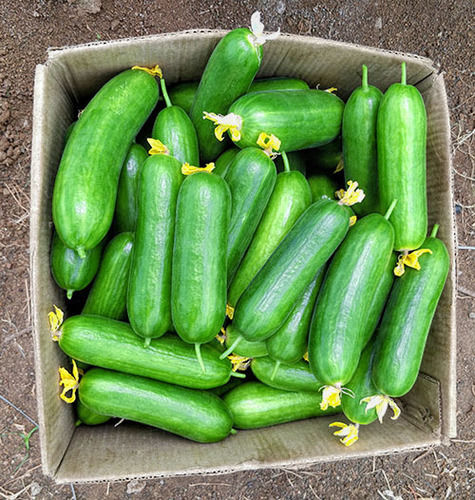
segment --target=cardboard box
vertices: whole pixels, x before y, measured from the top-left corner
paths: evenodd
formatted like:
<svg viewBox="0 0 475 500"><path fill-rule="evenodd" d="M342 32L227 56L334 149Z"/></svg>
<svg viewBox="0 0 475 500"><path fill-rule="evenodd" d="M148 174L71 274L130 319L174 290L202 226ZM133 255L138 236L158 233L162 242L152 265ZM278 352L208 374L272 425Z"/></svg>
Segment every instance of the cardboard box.
<svg viewBox="0 0 475 500"><path fill-rule="evenodd" d="M54 283L49 270L49 251L52 229L51 202L53 185L62 150L65 131L76 116L79 107L113 75L134 65L151 66L159 63L169 83L198 79L212 50L225 32L200 30L116 41L96 43L49 51L47 63L37 66L35 78L32 161L31 172L31 234L32 306L38 405L43 471L60 483L225 472L283 466L302 466L320 462L392 453L439 444L456 433L455 380L456 331L455 326L455 300L454 231L448 109L443 76L426 58L303 36L284 35L264 45L264 57L259 76L287 75L305 79L312 86L337 87L339 96L345 99L360 84L361 64L368 65L370 82L385 91L390 84L400 79L400 62L407 61L408 83L416 85L423 95L428 112L427 179L430 227L437 221L440 225L439 237L446 243L451 257L452 267L432 325L419 378L414 388L403 400L403 416L394 422L387 418L383 426L377 422L361 429L359 441L349 449L341 445L327 427L334 417L307 420L254 431L242 431L218 444L197 444L159 430L130 423L118 426L74 427L74 409L59 399L58 366L67 364L67 359L49 336L47 314L54 303L66 309L64 293Z"/></svg>

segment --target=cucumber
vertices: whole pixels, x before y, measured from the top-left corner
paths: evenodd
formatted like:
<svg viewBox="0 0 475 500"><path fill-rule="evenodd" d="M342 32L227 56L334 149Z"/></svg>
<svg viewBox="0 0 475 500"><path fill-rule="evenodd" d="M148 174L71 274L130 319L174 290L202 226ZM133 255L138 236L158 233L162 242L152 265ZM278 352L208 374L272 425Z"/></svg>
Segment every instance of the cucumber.
<svg viewBox="0 0 475 500"><path fill-rule="evenodd" d="M134 143L130 148L124 163L120 174L115 211L115 228L117 232L131 232L135 231L137 216L137 189L139 170L141 166L148 156L147 152L143 146Z"/></svg>
<svg viewBox="0 0 475 500"><path fill-rule="evenodd" d="M383 94L378 88L368 84L367 66L362 65L362 85L353 91L345 106L342 125L343 151L345 180L356 180L365 193L365 199L353 209L359 216L379 211L377 152L377 128L378 110ZM392 200L386 201L385 208ZM395 128L390 134L395 136Z"/></svg>
<svg viewBox="0 0 475 500"><path fill-rule="evenodd" d="M310 329L308 350L310 366L314 375L326 385L334 387L338 393L343 385L350 381L358 365L359 359L364 346L365 326L366 316L374 294L391 257L394 240L394 231L387 219L394 207L394 202L384 217L379 214L371 214L360 219L350 230L347 237L335 254L329 267L317 300Z"/></svg>
<svg viewBox="0 0 475 500"><path fill-rule="evenodd" d="M55 181L53 195L53 219L55 227L62 241L70 248L76 250L81 257L85 256L85 251L96 247L109 230L113 217L121 168L132 141L156 105L158 98L158 86L154 77L144 71L136 70L128 70L119 74L107 82L92 99L83 111L74 128L64 150Z"/></svg>
<svg viewBox="0 0 475 500"><path fill-rule="evenodd" d="M224 385L209 390L209 391L217 396L221 397L225 394L239 385L243 384L245 380L246 379L236 378L232 378L231 380Z"/></svg>
<svg viewBox="0 0 475 500"><path fill-rule="evenodd" d="M312 201L314 202L321 198L321 197L325 196L331 199L335 199L335 193L338 188L338 182L334 179L324 174L314 174L308 178L308 182L312 193Z"/></svg>
<svg viewBox="0 0 475 500"><path fill-rule="evenodd" d="M376 335L377 342L372 379L379 391L390 397L400 397L409 392L416 380L422 360L424 349L432 320L447 277L450 264L449 254L443 242L436 238L438 226L435 226L431 235L423 242L422 248L432 251L419 256L420 270L407 269L403 276L396 279L390 294L381 323Z"/></svg>
<svg viewBox="0 0 475 500"><path fill-rule="evenodd" d="M306 157L303 151L295 151L287 154L289 163L290 170L296 170L300 172L305 176L306 174ZM276 167L278 172L281 172L285 170L284 163L282 158L279 154L275 160Z"/></svg>
<svg viewBox="0 0 475 500"><path fill-rule="evenodd" d="M307 153L307 161L310 166L309 170L316 173L323 172L328 174L332 173L336 170L342 159L342 144L341 137L339 136L327 144L326 144L317 148L309 150Z"/></svg>
<svg viewBox="0 0 475 500"><path fill-rule="evenodd" d="M251 147L242 150L236 155L225 177L230 188L232 203L231 218L228 230L227 265L227 281L231 282L240 263L250 243L271 195L276 181L276 169L274 163L264 151L256 147Z"/></svg>
<svg viewBox="0 0 475 500"><path fill-rule="evenodd" d="M169 90L169 95L171 102L183 109L186 113L190 114L191 109L195 95L199 85L199 81L193 81L191 82L183 82L173 85Z"/></svg>
<svg viewBox="0 0 475 500"><path fill-rule="evenodd" d="M327 92L318 90L274 90L272 91L256 92L244 95L232 104L228 112L240 117L242 122L239 128L241 137L235 144L241 148L255 145L261 132L275 135L281 142L280 150L288 152L324 145L335 139L340 132L344 103L337 96Z"/></svg>
<svg viewBox="0 0 475 500"><path fill-rule="evenodd" d="M173 256L171 304L173 323L178 334L185 342L194 343L198 346L211 340L218 334L225 318L227 281L226 272L227 233L230 219L231 197L227 184L221 177L205 172L198 172L190 175L183 181L178 197L176 213L176 225Z"/></svg>
<svg viewBox="0 0 475 500"><path fill-rule="evenodd" d="M269 386L286 391L319 391L323 384L317 380L311 371L308 363L302 360L292 364L282 363L281 364L269 357L264 357L255 359L251 362L251 368L253 373L259 381Z"/></svg>
<svg viewBox="0 0 475 500"><path fill-rule="evenodd" d="M270 357L279 363L281 362L289 364L295 363L301 359L307 350L307 345L308 333L316 298L325 274L325 266L322 266L295 305L290 314L280 329L266 341L267 349Z"/></svg>
<svg viewBox="0 0 475 500"><path fill-rule="evenodd" d="M81 424L90 425L98 425L106 422L110 420L110 416L101 415L96 413L92 411L87 407L78 399L76 409L78 419L76 422L76 426Z"/></svg>
<svg viewBox="0 0 475 500"><path fill-rule="evenodd" d="M215 168L213 171L214 174L225 178L229 168L231 165L235 157L240 150L237 148L230 148L222 153L215 162Z"/></svg>
<svg viewBox="0 0 475 500"><path fill-rule="evenodd" d="M142 166L138 189L138 213L134 249L132 255L127 296L127 310L131 325L136 334L144 338L146 346L152 338L157 338L172 329L171 308L171 290L172 259L175 225L175 216L179 189L183 179L180 162L173 157L163 154L158 154L149 157Z"/></svg>
<svg viewBox="0 0 475 500"><path fill-rule="evenodd" d="M67 129L65 134L64 143L66 144L69 139L70 136L77 122L77 120L73 122L72 122Z"/></svg>
<svg viewBox="0 0 475 500"><path fill-rule="evenodd" d="M301 173L295 171L289 172L285 171L277 175L276 184L252 241L230 285L228 293L228 302L233 308L244 291L287 233L311 202L311 192L307 181Z"/></svg>
<svg viewBox="0 0 475 500"><path fill-rule="evenodd" d="M266 342L262 341L254 342L250 342L245 339L241 339L238 345L234 348L233 353L241 356L253 358L267 356L268 352ZM229 347L233 345L236 339L240 336L240 332L235 330L235 329L231 323L226 330L226 347Z"/></svg>
<svg viewBox="0 0 475 500"><path fill-rule="evenodd" d="M398 203L393 212L390 219L395 231L395 251L418 249L423 244L427 231L426 166L426 139L427 123L426 112L423 100L417 88L406 84L406 65L402 62L402 82L391 85L382 98L378 113L377 132L379 197L382 207L388 206L392 199L398 199Z"/></svg>
<svg viewBox="0 0 475 500"><path fill-rule="evenodd" d="M231 364L228 359L218 360L219 351L210 345L202 346L202 360L207 372L203 373L195 355L194 347L183 342L176 335L168 334L158 339L153 339L148 347L144 347L143 342L133 331L129 324L103 317L88 315L79 315L68 318L61 327L59 346L65 353L82 362L108 369L134 374L192 388L207 389L223 385L229 381L231 374Z"/></svg>
<svg viewBox="0 0 475 500"><path fill-rule="evenodd" d="M101 243L96 247L87 251L84 258L81 258L76 251L65 246L55 231L53 238L51 248L50 259L51 271L54 279L58 286L67 291L67 298L71 299L74 292L86 288L93 280L99 266L102 249Z"/></svg>
<svg viewBox="0 0 475 500"><path fill-rule="evenodd" d="M321 392L292 392L276 389L257 382L248 382L240 385L226 394L223 399L232 416L235 427L241 429L253 429L320 416L333 414L337 412L330 408L326 411L320 410Z"/></svg>
<svg viewBox="0 0 475 500"><path fill-rule="evenodd" d="M223 402L216 395L203 391L198 391L143 378L138 376L99 369L92 369L86 373L79 385L79 395L84 405L94 412L126 419L157 427L197 442L206 443L220 441L229 435L233 424L231 416Z"/></svg>
<svg viewBox="0 0 475 500"><path fill-rule="evenodd" d="M198 136L201 161L206 162L214 160L226 147L226 142L219 142L214 133L214 125L209 121L203 119L205 112L220 114L225 114L232 103L247 91L259 68L262 60L262 48L251 31L246 28L239 28L231 31L222 38L211 54L197 89L190 114Z"/></svg>
<svg viewBox="0 0 475 500"><path fill-rule="evenodd" d="M92 314L119 320L126 318L126 300L130 265L132 251L134 244L134 237L133 233L125 232L114 237L108 244L105 250L98 274L88 295L86 302L82 311L83 314Z"/></svg>
<svg viewBox="0 0 475 500"><path fill-rule="evenodd" d="M199 159L198 140L195 128L188 114L180 107L172 104L167 92L165 85L165 81L162 77L161 82L161 89L167 106L159 112L155 121L152 132L152 137L160 141L168 148L170 155L177 159L181 164L188 163L195 166L199 166Z"/></svg>

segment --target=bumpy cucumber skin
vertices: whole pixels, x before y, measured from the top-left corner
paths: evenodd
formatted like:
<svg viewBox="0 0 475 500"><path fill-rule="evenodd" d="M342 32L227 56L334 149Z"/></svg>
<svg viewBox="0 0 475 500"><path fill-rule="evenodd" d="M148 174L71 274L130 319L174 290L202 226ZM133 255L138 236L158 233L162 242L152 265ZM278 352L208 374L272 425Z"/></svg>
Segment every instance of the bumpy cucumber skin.
<svg viewBox="0 0 475 500"><path fill-rule="evenodd" d="M88 286L91 282L96 274L100 261L102 249L102 244L86 252L85 258L81 258L74 250L66 247L55 231L53 238L51 249L50 259L51 271L54 279L59 286L68 291L68 298L71 298L73 292L81 290Z"/></svg>
<svg viewBox="0 0 475 500"><path fill-rule="evenodd" d="M79 423L87 425L98 425L106 422L110 420L110 416L101 415L96 413L92 411L87 407L78 399L76 409L77 415L79 422L76 424L79 425Z"/></svg>
<svg viewBox="0 0 475 500"><path fill-rule="evenodd" d="M227 359L219 360L219 350L208 345L200 347L206 372L202 372L201 367L196 357L194 347L180 340L176 335L168 334L158 339L153 339L148 347L144 347L143 341L134 333L129 324L111 319L89 315L79 315L68 318L62 326L59 345L62 350L73 358L95 366L137 375L197 389L206 389L219 386L228 382L231 374L231 362Z"/></svg>
<svg viewBox="0 0 475 500"><path fill-rule="evenodd" d="M324 196L325 196L331 199L335 199L335 193L338 188L338 184L336 180L326 175L322 174L315 174L308 178L308 182L310 186L312 193L312 201L315 202Z"/></svg>
<svg viewBox="0 0 475 500"><path fill-rule="evenodd" d="M343 115L342 132L344 167L345 180L357 181L365 194L364 200L354 206L354 212L360 216L379 211L378 173L377 162L377 141L376 136L378 109L383 94L379 89L370 85L359 87L354 90L346 104ZM384 207L390 206L387 203Z"/></svg>
<svg viewBox="0 0 475 500"><path fill-rule="evenodd" d="M317 172L333 173L342 158L342 144L341 137L338 137L329 143L317 148L309 150L307 153L307 161L309 165L308 171Z"/></svg>
<svg viewBox="0 0 475 500"><path fill-rule="evenodd" d="M326 385L345 384L350 381L357 367L363 346L365 331L364 325L369 306L378 284L392 254L394 239L394 232L390 223L380 214L371 214L356 222L349 232L347 237L334 256L327 272L317 300L310 329L308 350L310 366L315 376Z"/></svg>
<svg viewBox="0 0 475 500"><path fill-rule="evenodd" d="M226 181L230 187L232 203L231 218L228 230L227 265L227 278L230 283L250 243L273 191L276 180L276 169L274 164L267 154L257 147L242 149L234 159L225 177Z"/></svg>
<svg viewBox="0 0 475 500"><path fill-rule="evenodd" d="M380 326L376 334L377 345L373 370L373 381L379 392L392 397L400 397L409 392L416 380L418 375L430 326L447 277L450 263L449 255L443 242L437 238L429 237L422 243L422 248L430 249L433 254L424 254L419 257L421 267L419 271L407 267L403 276L396 278L387 303Z"/></svg>
<svg viewBox="0 0 475 500"><path fill-rule="evenodd" d="M120 174L115 211L115 228L117 232L131 232L135 231L137 216L137 189L139 170L141 166L148 156L147 152L143 146L134 143L130 148L124 163Z"/></svg>
<svg viewBox="0 0 475 500"><path fill-rule="evenodd" d="M55 181L53 195L53 221L60 237L67 246L80 252L94 248L104 238L112 223L121 168L132 141L156 105L158 98L158 86L155 78L143 71L135 70L127 70L114 77L104 85L85 108L73 130L64 150Z"/></svg>
<svg viewBox="0 0 475 500"><path fill-rule="evenodd" d="M170 150L170 155L174 157L182 164L186 162L194 166L199 166L199 159L198 140L195 128L189 116L181 107L173 105L165 108L158 114L152 130L152 137L161 141Z"/></svg>
<svg viewBox="0 0 475 500"><path fill-rule="evenodd" d="M251 368L256 378L268 386L287 391L319 391L324 384L317 380L311 371L308 363L303 360L292 364L281 363L273 379L272 376L276 361L268 357L263 357L258 359L254 359L251 364Z"/></svg>
<svg viewBox="0 0 475 500"><path fill-rule="evenodd" d="M179 189L183 179L180 162L171 156L159 154L149 157L142 166L138 189L138 213L134 249L132 256L127 297L127 311L131 325L136 334L147 339L159 337L172 329L171 306L170 308L171 292L172 260L175 225L175 216Z"/></svg>
<svg viewBox="0 0 475 500"><path fill-rule="evenodd" d="M306 175L306 156L303 151L295 151L293 152L288 152L287 156L289 163L290 170L296 170L300 172L304 175ZM276 167L278 172L284 171L284 166L283 161L281 156L278 156L275 160Z"/></svg>
<svg viewBox="0 0 475 500"><path fill-rule="evenodd" d="M356 371L351 379L345 387L353 392L354 397L344 393L341 396L341 405L343 413L351 422L363 425L370 424L378 418L377 413L375 408L366 411L367 406L366 403L361 403L361 399L376 395L378 392L372 381L372 369L374 358L374 343L372 340L362 352Z"/></svg>
<svg viewBox="0 0 475 500"><path fill-rule="evenodd" d="M281 242L277 248L258 273L239 300L234 313L233 324L247 340L264 340L274 334L283 324L291 312L296 302L315 276L319 268L324 265L345 237L349 227L349 218L347 209L333 200L321 199L306 210Z"/></svg>
<svg viewBox="0 0 475 500"><path fill-rule="evenodd" d="M308 332L317 295L323 280L326 266L322 266L317 272L315 277L305 290L303 294L298 300L282 327L266 341L268 353L271 358L277 361L291 364L301 360L307 349L308 340Z"/></svg>
<svg viewBox="0 0 475 500"><path fill-rule="evenodd" d="M82 313L85 314L92 314L119 320L126 318L126 300L131 256L134 243L134 234L129 232L124 232L114 237L108 244L104 252L99 271L86 300Z"/></svg>
<svg viewBox="0 0 475 500"><path fill-rule="evenodd" d="M396 83L390 86L384 95L379 108L377 124L378 176L381 207L388 207L394 198L399 201L391 214L390 220L395 230L395 251L418 249L424 241L427 231L426 168L426 139L427 121L424 103L419 91L413 86Z"/></svg>
<svg viewBox="0 0 475 500"><path fill-rule="evenodd" d="M177 200L176 223L172 270L172 287L171 302L173 323L178 334L185 342L196 343L207 343L218 334L225 318L227 281L226 274L227 233L229 225L231 206L231 197L229 188L223 178L204 172L198 172L187 177L182 184Z"/></svg>
<svg viewBox="0 0 475 500"><path fill-rule="evenodd" d="M226 147L226 141L219 142L214 134L215 125L210 121L203 119L203 111L219 114L226 114L230 105L239 97L247 91L260 66L262 58L262 46L255 46L252 41L254 36L248 28L238 28L228 33L216 46L208 61L195 96L190 114L198 135L201 161L207 162L215 159Z"/></svg>
<svg viewBox="0 0 475 500"><path fill-rule="evenodd" d="M226 175L235 157L240 150L237 148L230 148L222 153L215 161L215 167L213 173L222 177L225 178Z"/></svg>
<svg viewBox="0 0 475 500"><path fill-rule="evenodd" d="M242 118L241 139L234 143L241 148L255 145L259 136L263 131L268 134L272 134L279 138L281 142L280 150L288 152L314 147L328 143L337 137L340 132L344 103L335 95L320 90L274 90L246 94L233 103L229 109L229 113L237 114Z"/></svg>
<svg viewBox="0 0 475 500"><path fill-rule="evenodd" d="M320 404L322 397L320 392L292 392L276 389L257 382L248 382L240 385L226 394L223 399L233 417L234 427L241 429L254 429L319 416L335 414L338 410L331 408L325 411L320 409Z"/></svg>
<svg viewBox="0 0 475 500"><path fill-rule="evenodd" d="M268 352L266 342L262 341L254 342L250 342L243 338L242 338L237 346L234 348L233 353L241 356L253 358L267 356ZM226 333L226 347L230 347L238 337L241 333L235 329L231 323L227 328Z"/></svg>
<svg viewBox="0 0 475 500"><path fill-rule="evenodd" d="M79 395L84 404L95 412L126 419L157 427L197 442L206 443L220 441L230 434L232 426L232 418L222 400L213 394L146 379L138 376L99 369L91 369L82 379L79 386Z"/></svg>
<svg viewBox="0 0 475 500"><path fill-rule="evenodd" d="M234 308L239 298L261 268L303 212L311 204L311 192L307 180L300 172L281 172L277 177L274 189L252 241L229 287L228 302Z"/></svg>

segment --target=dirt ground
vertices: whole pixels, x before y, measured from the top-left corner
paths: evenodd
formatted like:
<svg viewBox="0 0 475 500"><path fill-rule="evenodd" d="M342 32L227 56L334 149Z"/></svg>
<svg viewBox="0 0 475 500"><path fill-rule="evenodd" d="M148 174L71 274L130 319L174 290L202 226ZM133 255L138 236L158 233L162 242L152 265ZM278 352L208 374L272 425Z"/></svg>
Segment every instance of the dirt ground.
<svg viewBox="0 0 475 500"><path fill-rule="evenodd" d="M475 364L474 360L475 304L474 253L475 233L474 176L474 59L473 29L469 24L475 13L475 4L469 0L448 1L424 0L390 2L365 0L335 1L280 0L192 2L177 0L173 2L138 0L1 0L0 7L0 195L1 216L0 239L0 303L1 311L0 362L0 498L127 498L257 498L414 498L473 498L475 423ZM33 77L35 64L45 62L47 47L197 28L231 28L248 24L251 12L260 9L267 29L322 37L424 55L434 60L445 72L452 126L456 216L459 248L457 262L458 296L457 304L458 360L458 436L449 446L436 448L424 453L410 453L392 457L372 458L316 466L300 471L279 470L253 471L213 477L190 477L92 485L58 486L41 474L38 433L33 431L36 411L33 358L29 308L29 171L31 139ZM24 414L7 404L3 398L17 406Z"/></svg>

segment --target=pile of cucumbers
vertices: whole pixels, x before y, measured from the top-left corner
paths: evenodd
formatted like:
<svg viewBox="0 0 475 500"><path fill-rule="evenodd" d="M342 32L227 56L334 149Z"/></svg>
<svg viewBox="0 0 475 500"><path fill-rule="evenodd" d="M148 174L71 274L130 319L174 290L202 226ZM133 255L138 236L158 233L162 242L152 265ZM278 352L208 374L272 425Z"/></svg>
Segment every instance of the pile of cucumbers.
<svg viewBox="0 0 475 500"><path fill-rule="evenodd" d="M199 82L178 83L168 91L160 68L135 67L117 74L100 89L70 128L54 185L52 209L55 230L51 248L51 270L56 283L65 290L77 313L64 321L60 309L50 314L50 328L60 347L73 361L73 375L62 370L63 400L77 402L78 422L96 426L115 416L151 425L201 443L220 441L238 429L251 429L312 417L342 412L351 423L332 422L344 445L356 442L359 426L382 418L388 406L400 414L394 399L405 395L416 381L430 325L447 276L450 261L445 245L437 237L437 225L427 238L426 169L426 112L419 90L406 83L406 67L402 63L402 80L383 92L368 84L368 69L363 65L362 83L345 103L332 91L312 89L301 79L282 77L255 80L263 58L263 43L269 38L255 12L250 27L232 30L216 45Z"/></svg>

